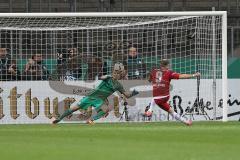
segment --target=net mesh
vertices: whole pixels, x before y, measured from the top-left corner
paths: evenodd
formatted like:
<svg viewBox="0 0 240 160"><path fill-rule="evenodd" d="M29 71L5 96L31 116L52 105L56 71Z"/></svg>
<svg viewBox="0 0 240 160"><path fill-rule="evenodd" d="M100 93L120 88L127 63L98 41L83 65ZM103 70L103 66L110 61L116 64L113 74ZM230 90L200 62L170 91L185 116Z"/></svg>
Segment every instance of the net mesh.
<svg viewBox="0 0 240 160"><path fill-rule="evenodd" d="M215 98L215 103L218 103L218 99L214 95L221 98L221 77L222 73L221 68L222 62L221 58L222 46L221 16L188 16L179 16L123 17L61 17L53 18L49 17L23 18L0 18L0 31L1 81L32 81L36 80L43 81L53 80L58 81L94 80L105 74L111 74L113 64L117 62L123 63L126 67L128 73L126 79L131 80L146 80L148 75L153 68L159 67L159 61L164 58L170 59L172 69L177 72L191 74L199 71L203 80L201 81L200 98L208 96ZM196 96L196 86L195 80L192 86L187 87L186 83L180 82L173 87L180 88L184 86L186 96L193 100ZM209 80L213 81L218 87L203 82ZM176 90L175 93L180 94L182 90ZM222 115L220 110L218 116ZM188 106L191 108L192 104Z"/></svg>

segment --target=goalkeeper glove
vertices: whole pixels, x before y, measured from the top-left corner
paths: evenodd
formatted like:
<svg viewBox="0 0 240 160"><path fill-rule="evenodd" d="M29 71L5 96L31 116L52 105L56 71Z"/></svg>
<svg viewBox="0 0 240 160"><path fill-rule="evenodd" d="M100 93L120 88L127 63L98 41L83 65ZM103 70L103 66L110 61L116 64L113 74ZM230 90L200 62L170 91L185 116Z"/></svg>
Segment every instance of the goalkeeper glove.
<svg viewBox="0 0 240 160"><path fill-rule="evenodd" d="M136 95L140 93L138 91L134 89L131 94L131 97Z"/></svg>

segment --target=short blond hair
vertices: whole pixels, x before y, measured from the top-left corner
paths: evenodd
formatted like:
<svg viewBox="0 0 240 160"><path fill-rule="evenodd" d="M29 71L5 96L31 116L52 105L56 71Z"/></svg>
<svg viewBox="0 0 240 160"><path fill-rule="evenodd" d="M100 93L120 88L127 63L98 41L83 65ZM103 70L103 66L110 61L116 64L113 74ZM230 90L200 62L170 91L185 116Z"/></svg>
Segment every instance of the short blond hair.
<svg viewBox="0 0 240 160"><path fill-rule="evenodd" d="M119 63L115 63L113 69L115 71L124 71L125 69L124 70L124 65L122 63L118 62Z"/></svg>
<svg viewBox="0 0 240 160"><path fill-rule="evenodd" d="M170 63L168 59L162 59L160 62L160 67L165 67L169 65Z"/></svg>
<svg viewBox="0 0 240 160"><path fill-rule="evenodd" d="M135 47L131 47L130 46L129 51L137 51L137 48Z"/></svg>

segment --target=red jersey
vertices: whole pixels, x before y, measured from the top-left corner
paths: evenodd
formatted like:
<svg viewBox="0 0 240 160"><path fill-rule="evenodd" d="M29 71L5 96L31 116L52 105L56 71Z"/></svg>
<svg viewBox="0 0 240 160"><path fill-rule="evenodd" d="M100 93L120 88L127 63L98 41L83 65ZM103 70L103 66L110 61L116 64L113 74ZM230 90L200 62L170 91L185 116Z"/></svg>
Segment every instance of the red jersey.
<svg viewBox="0 0 240 160"><path fill-rule="evenodd" d="M153 69L151 72L150 77L151 83L152 81L153 89L153 97L164 96L169 96L170 94L170 85L171 79L179 79L179 75L181 74L172 71L170 70L161 71L160 69Z"/></svg>

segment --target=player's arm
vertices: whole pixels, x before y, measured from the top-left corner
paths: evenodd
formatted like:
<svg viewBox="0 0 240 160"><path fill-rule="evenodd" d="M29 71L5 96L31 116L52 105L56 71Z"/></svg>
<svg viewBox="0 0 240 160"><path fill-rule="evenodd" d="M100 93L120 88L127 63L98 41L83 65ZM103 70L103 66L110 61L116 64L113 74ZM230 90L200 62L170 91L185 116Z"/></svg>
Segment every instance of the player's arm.
<svg viewBox="0 0 240 160"><path fill-rule="evenodd" d="M104 75L100 77L100 80L105 80L111 77L110 75Z"/></svg>
<svg viewBox="0 0 240 160"><path fill-rule="evenodd" d="M151 84L152 80L152 75L153 74L149 73L147 75L147 79Z"/></svg>
<svg viewBox="0 0 240 160"><path fill-rule="evenodd" d="M132 92L128 92L126 91L122 93L126 98L130 98L140 93L134 89Z"/></svg>
<svg viewBox="0 0 240 160"><path fill-rule="evenodd" d="M134 89L132 92L130 92L126 91L122 85L120 84L118 88L118 91L122 94L127 98L130 98L138 94L140 93Z"/></svg>
<svg viewBox="0 0 240 160"><path fill-rule="evenodd" d="M193 74L179 74L179 79L186 79L198 77L201 75L199 72L197 72Z"/></svg>

